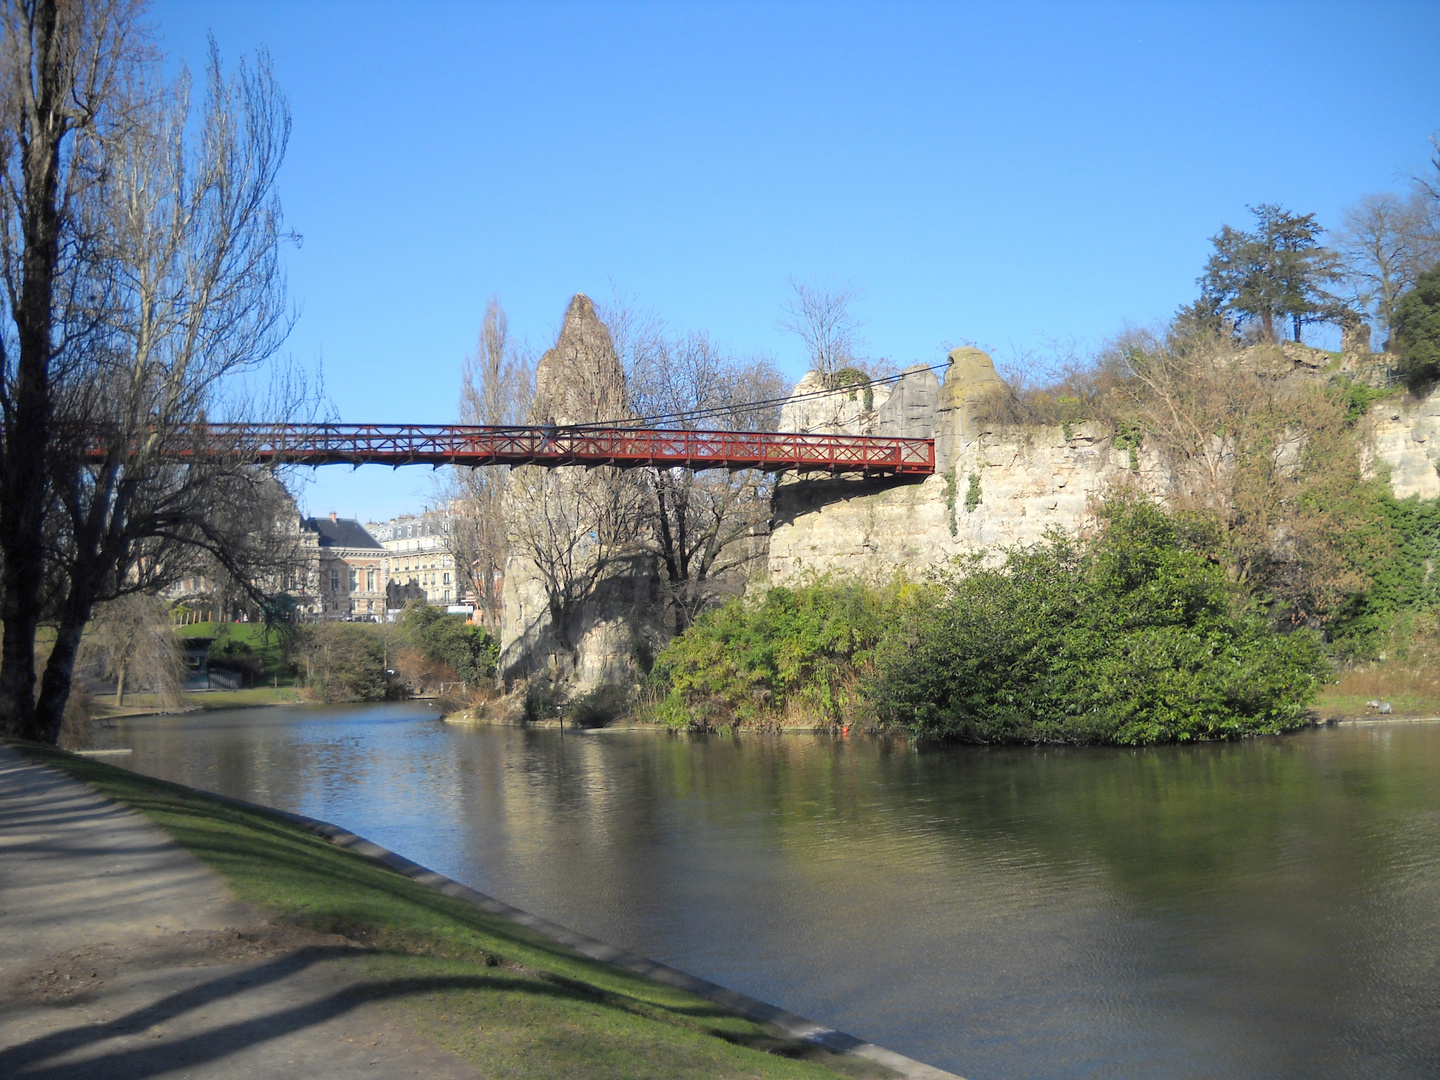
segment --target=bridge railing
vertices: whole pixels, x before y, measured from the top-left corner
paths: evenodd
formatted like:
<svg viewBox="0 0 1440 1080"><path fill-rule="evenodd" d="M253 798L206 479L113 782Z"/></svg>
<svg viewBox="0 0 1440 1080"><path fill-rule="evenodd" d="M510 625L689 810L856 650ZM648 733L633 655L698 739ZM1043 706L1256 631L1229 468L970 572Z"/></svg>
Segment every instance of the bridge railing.
<svg viewBox="0 0 1440 1080"><path fill-rule="evenodd" d="M209 454L254 461L309 465L334 464L563 465L593 465L782 470L929 476L934 470L934 440L842 435L594 427L344 424L210 424L181 426L171 431L169 456L178 459Z"/></svg>

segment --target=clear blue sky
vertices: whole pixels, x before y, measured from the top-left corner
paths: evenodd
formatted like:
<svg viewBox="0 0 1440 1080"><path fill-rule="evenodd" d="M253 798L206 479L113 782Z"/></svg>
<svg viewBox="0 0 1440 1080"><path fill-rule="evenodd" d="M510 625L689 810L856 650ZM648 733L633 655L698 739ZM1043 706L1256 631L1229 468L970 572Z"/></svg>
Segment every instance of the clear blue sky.
<svg viewBox="0 0 1440 1080"><path fill-rule="evenodd" d="M700 4L164 2L151 9L163 49L198 70L211 32L228 60L266 46L294 111L293 139L280 182L288 219L305 243L287 256L291 292L301 314L288 348L303 363L323 359L328 391L343 421L453 422L461 362L473 345L486 298L498 294L516 335L543 346L575 291L607 297L613 284L678 327L706 329L735 350L767 352L798 377L804 356L776 326L790 277L861 285L868 353L901 362L939 360L943 344L973 341L1001 356L1061 338L1094 344L1126 322L1154 323L1191 298L1210 238L1223 223L1246 224L1246 203L1277 202L1335 224L1344 205L1367 192L1396 188L1427 165L1428 137L1440 128L1440 3ZM428 471L328 468L302 494L310 512L384 518L431 501Z"/></svg>

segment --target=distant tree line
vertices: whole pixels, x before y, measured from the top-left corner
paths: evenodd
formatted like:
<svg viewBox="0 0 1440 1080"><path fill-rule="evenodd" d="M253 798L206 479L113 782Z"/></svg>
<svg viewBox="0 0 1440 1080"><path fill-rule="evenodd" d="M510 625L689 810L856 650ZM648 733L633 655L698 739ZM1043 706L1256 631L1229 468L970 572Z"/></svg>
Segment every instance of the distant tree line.
<svg viewBox="0 0 1440 1080"><path fill-rule="evenodd" d="M1306 326L1317 323L1338 324L1351 336L1365 319L1373 322L1383 348L1398 355L1404 375L1412 387L1422 388L1440 378L1440 336L1435 293L1440 284L1440 152L1437 148L1430 173L1414 180L1406 193L1369 194L1347 209L1329 247L1321 242L1326 232L1314 214L1299 214L1272 203L1251 207L1255 225L1248 231L1225 225L1212 240L1212 250L1199 281L1201 296L1178 314L1183 331L1226 332L1253 342L1274 342L1287 335L1298 343Z"/></svg>

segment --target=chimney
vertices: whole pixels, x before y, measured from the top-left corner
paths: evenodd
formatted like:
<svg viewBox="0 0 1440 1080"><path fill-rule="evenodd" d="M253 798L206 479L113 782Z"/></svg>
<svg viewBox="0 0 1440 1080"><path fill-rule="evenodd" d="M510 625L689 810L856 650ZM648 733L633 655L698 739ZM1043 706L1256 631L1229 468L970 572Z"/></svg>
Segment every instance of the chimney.
<svg viewBox="0 0 1440 1080"><path fill-rule="evenodd" d="M335 511L331 511L329 515L332 522L337 522L338 520L337 514Z"/></svg>

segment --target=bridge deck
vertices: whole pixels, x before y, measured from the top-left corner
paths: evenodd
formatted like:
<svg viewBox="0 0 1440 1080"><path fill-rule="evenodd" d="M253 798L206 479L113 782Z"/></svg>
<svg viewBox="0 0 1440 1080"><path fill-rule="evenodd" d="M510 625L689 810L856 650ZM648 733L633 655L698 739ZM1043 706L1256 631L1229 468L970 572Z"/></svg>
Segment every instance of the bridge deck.
<svg viewBox="0 0 1440 1080"><path fill-rule="evenodd" d="M575 427L345 424L213 424L181 430L176 458L208 453L257 461L307 465L344 464L516 465L719 468L925 476L934 472L934 440L817 434Z"/></svg>

